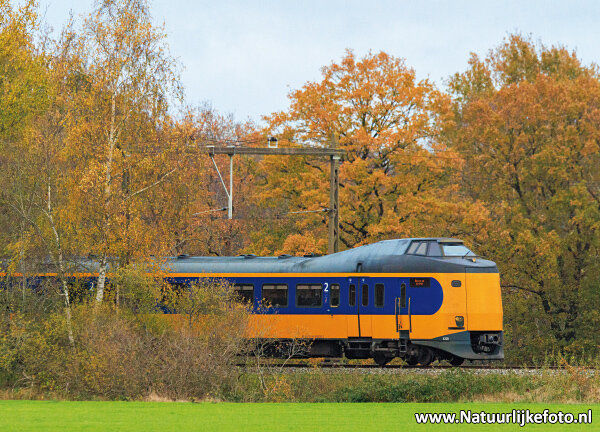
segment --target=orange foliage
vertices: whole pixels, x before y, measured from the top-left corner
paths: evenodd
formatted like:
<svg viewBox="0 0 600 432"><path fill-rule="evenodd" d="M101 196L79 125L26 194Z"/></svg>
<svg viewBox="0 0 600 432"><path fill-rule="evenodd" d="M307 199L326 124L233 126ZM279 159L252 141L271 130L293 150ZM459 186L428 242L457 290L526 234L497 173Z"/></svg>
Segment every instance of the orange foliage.
<svg viewBox="0 0 600 432"><path fill-rule="evenodd" d="M454 177L463 164L460 157L439 143L439 119L450 110L449 99L427 80L418 81L413 70L407 67L402 60L383 53L371 54L357 60L351 51L340 61L322 69L323 81L308 83L290 94L291 103L288 111L276 113L265 119L270 123L266 133L278 135L283 145L296 145L301 142L325 148L336 144L348 152L340 167L340 206L341 242L345 248L390 237L428 235L464 235L480 225L486 214L481 205L473 206L458 195ZM322 161L300 158L267 157L261 162L262 182L260 205L277 209L278 213L301 210L315 210L328 206L329 172L328 165ZM257 236L263 250L292 252L315 248L311 238L327 238L325 213L313 213L280 223L278 229L263 229ZM449 211L453 212L452 223L444 222ZM326 251L326 243L320 242L320 252Z"/></svg>

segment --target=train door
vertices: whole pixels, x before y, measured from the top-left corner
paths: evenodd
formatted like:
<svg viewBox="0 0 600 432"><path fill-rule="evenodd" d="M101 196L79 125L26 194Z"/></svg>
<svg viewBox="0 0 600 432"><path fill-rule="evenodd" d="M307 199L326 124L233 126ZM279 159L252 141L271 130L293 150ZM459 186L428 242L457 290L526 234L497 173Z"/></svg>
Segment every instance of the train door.
<svg viewBox="0 0 600 432"><path fill-rule="evenodd" d="M410 324L408 314L407 280L400 279L400 285L399 296L395 300L396 322L397 330L399 334L402 331L410 331Z"/></svg>
<svg viewBox="0 0 600 432"><path fill-rule="evenodd" d="M404 278L400 279L400 296L396 298L396 307L398 332L403 331L408 333L409 338L413 338L413 333L418 329L414 324L413 316L418 302L428 298L421 296L417 290L421 290L425 287L429 287L430 283L429 278L418 278L412 277L410 278Z"/></svg>
<svg viewBox="0 0 600 432"><path fill-rule="evenodd" d="M360 326L359 303L359 289L360 279L356 277L348 278L348 295L346 299L349 310L349 314L347 315L348 337L360 337Z"/></svg>
<svg viewBox="0 0 600 432"><path fill-rule="evenodd" d="M358 289L358 300L359 305L358 309L360 336L363 337L372 337L372 313L371 313L373 306L371 303L373 302L373 293L372 295L373 287L370 278L366 277L361 277Z"/></svg>

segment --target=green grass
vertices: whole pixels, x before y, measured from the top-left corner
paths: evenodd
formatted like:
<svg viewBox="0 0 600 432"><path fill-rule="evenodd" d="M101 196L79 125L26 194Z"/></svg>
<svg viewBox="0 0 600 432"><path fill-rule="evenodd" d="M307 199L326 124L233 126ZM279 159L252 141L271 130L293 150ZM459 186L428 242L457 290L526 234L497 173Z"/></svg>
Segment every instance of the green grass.
<svg viewBox="0 0 600 432"><path fill-rule="evenodd" d="M559 411L577 413L593 409L594 421L591 425L527 425L524 429L545 430L600 430L600 405L530 404L453 404L339 403L312 404L308 403L252 404L218 403L104 402L4 401L0 401L0 431L145 431L232 431L236 430L266 432L275 430L294 431L405 431L416 430L423 431L432 429L460 431L524 430L517 425L441 425L434 427L430 425L416 425L414 412L455 412L461 409L469 409L473 411L508 412L514 409L529 409L533 412L542 412L546 407L552 412Z"/></svg>

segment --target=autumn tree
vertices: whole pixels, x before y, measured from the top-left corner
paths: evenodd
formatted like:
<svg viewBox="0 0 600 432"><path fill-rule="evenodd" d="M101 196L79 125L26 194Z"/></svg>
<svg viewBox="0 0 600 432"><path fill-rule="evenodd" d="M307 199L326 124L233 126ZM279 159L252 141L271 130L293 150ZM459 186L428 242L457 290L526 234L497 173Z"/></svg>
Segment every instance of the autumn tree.
<svg viewBox="0 0 600 432"><path fill-rule="evenodd" d="M74 343L71 321L71 295L66 273L68 264L65 256L64 227L60 211L65 195L59 185L64 182L65 168L61 154L63 148L61 119L58 107L62 83L60 71L44 43L41 48L35 45L34 38L39 37L48 42L39 31L40 24L34 2L28 2L18 10L14 10L6 3L1 3L2 15L0 42L0 63L2 67L2 102L0 134L3 171L0 180L2 187L0 205L12 222L5 224L4 254L9 257L8 272L19 272L23 290L28 289L27 274L39 269L34 263L49 260L58 275L60 293L63 297L69 341Z"/></svg>
<svg viewBox="0 0 600 432"><path fill-rule="evenodd" d="M148 4L145 0L102 0L85 21L82 31L75 34L72 43L80 61L79 69L70 72L79 83L78 91L74 92L67 116L71 161L79 171L79 175L71 178L72 189L70 206L73 226L86 236L80 236L78 249L95 255L98 261L97 302L103 301L106 277L110 259L117 258L122 261L149 254L152 249L161 251L164 246L154 234L156 230L148 229L148 221L157 219L156 215L149 214L144 198L178 170L176 141L171 139L172 123L169 113L169 104L180 95L176 64L169 54L164 32L153 26Z"/></svg>
<svg viewBox="0 0 600 432"><path fill-rule="evenodd" d="M13 9L7 0L2 0L0 4L0 152L3 169L1 195L4 204L1 213L3 230L0 234L3 247L13 243L13 235L20 235L25 232L27 223L23 218L15 219L12 207L15 203L12 197L24 193L21 175L15 162L25 149L23 142L33 119L47 107L47 89L46 80L47 76L43 59L36 50L33 39L38 27L38 20L34 5L31 1L17 10ZM12 251L2 250L4 254L12 255ZM19 255L23 255L23 249L18 247Z"/></svg>
<svg viewBox="0 0 600 432"><path fill-rule="evenodd" d="M600 83L596 67L583 65L574 53L561 46L546 47L514 34L484 59L472 54L468 71L453 76L449 83L454 103L453 118L446 123L447 144L465 159L461 188L469 197L485 202L495 226L489 241L484 243L484 251L499 262L504 288L506 323L512 346L531 356L553 349L570 350L579 354L597 352L600 302L598 253L600 245Z"/></svg>
<svg viewBox="0 0 600 432"><path fill-rule="evenodd" d="M486 210L460 199L453 178L461 163L460 157L438 143L438 118L448 110L448 98L429 81L416 79L414 70L406 66L403 60L384 53L369 54L358 60L352 52L347 52L341 61L323 68L321 82L310 82L290 94L290 109L268 116L269 127L266 133L277 136L282 145L310 145L320 147L338 146L348 152L340 168L341 242L346 248L384 238L416 235L466 235L486 217ZM273 213L327 208L328 168L316 160L266 157L258 181L264 185L262 196L264 204L278 209ZM283 224L275 236L262 230L257 237L264 237L258 246L262 251L297 252L307 251L306 244L317 253L326 250L326 212L305 215Z"/></svg>

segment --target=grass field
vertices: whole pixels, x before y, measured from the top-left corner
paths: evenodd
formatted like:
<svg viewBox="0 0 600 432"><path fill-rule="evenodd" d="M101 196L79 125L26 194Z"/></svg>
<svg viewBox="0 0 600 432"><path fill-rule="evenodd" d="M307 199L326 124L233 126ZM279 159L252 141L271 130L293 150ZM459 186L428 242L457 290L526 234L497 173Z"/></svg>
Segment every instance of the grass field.
<svg viewBox="0 0 600 432"><path fill-rule="evenodd" d="M232 431L236 430L265 432L274 430L297 431L370 431L453 430L483 431L506 430L600 430L600 405L480 404L397 404L392 403L372 404L354 403L334 404L330 403L316 404L302 403L260 404L207 403L115 402L63 402L41 401L0 401L0 431L145 431ZM433 427L429 425L416 425L414 412L455 412L461 409L476 411L497 412L509 412L513 409L528 409L533 412L541 412L546 408L553 412L559 411L577 413L593 409L594 424L588 425L526 425L524 429L516 425L441 425Z"/></svg>

